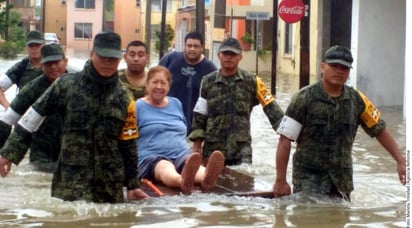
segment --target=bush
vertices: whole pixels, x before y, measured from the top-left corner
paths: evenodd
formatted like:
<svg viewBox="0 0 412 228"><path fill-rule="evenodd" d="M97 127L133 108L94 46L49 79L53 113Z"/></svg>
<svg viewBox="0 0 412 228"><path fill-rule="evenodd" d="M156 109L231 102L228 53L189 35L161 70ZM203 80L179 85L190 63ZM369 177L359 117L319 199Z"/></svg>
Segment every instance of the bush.
<svg viewBox="0 0 412 228"><path fill-rule="evenodd" d="M18 48L18 44L16 42L10 41L5 41L0 47L0 56L5 59L12 59L17 58L17 54L19 54L21 50L22 49Z"/></svg>

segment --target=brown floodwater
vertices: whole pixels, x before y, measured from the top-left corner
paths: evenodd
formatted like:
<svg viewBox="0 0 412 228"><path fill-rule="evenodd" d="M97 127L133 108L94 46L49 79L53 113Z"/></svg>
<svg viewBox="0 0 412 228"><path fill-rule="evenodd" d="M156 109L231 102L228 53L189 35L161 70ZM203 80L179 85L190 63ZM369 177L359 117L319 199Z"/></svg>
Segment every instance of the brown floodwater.
<svg viewBox="0 0 412 228"><path fill-rule="evenodd" d="M190 196L169 196L119 204L99 204L83 202L66 202L50 197L50 188L51 174L36 171L31 167L26 158L19 166L13 166L9 177L0 179L0 227L168 227L315 227L406 227L406 187L399 183L396 172L396 164L375 139L371 139L360 129L353 148L354 178L355 189L351 196L352 202L348 203L319 196L310 196L298 194L276 199L268 199L253 197L242 197L195 193ZM275 154L278 136L272 129L260 106L256 107L252 116L253 164L249 165L242 164L233 168L254 176L260 189L271 190L275 176ZM406 151L406 129L401 107L386 107L381 109L383 117L402 151ZM296 91L295 78L291 76L279 75L276 99L285 109L292 95ZM4 73L15 61L0 60L0 74ZM69 62L80 69L85 59L71 59ZM7 98L12 98L16 90L11 88L7 93ZM291 164L288 168L288 181L291 181ZM264 80L270 85L268 76L264 76Z"/></svg>

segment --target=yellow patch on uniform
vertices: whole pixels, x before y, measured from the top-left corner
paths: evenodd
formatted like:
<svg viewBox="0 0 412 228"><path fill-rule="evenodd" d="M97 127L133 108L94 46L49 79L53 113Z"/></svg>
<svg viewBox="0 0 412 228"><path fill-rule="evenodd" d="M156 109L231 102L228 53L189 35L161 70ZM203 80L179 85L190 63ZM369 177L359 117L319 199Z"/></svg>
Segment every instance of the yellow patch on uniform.
<svg viewBox="0 0 412 228"><path fill-rule="evenodd" d="M264 107L270 103L274 101L274 98L269 90L265 85L261 79L262 78L257 77L257 94L256 96L262 106Z"/></svg>
<svg viewBox="0 0 412 228"><path fill-rule="evenodd" d="M119 137L120 140L127 140L134 139L138 138L139 134L137 125L136 114L136 110L135 101L132 100L129 105L127 111L127 117L124 125L123 126L121 133Z"/></svg>
<svg viewBox="0 0 412 228"><path fill-rule="evenodd" d="M368 128L370 128L377 124L379 122L381 113L380 112L377 108L361 91L357 90L358 92L365 104L365 108L362 114L361 113L361 118L364 122Z"/></svg>

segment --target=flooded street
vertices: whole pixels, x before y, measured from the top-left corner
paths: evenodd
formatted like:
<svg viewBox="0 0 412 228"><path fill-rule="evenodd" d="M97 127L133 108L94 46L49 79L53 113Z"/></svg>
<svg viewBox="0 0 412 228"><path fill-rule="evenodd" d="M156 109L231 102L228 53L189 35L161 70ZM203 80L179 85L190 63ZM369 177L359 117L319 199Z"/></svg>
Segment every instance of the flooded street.
<svg viewBox="0 0 412 228"><path fill-rule="evenodd" d="M278 199L267 199L255 197L242 197L195 193L190 196L169 196L119 204L98 204L82 202L66 202L50 197L51 174L34 171L26 159L18 166L13 166L10 175L6 178L0 178L0 227L168 227L315 227L406 227L405 217L406 187L400 184L396 172L396 163L375 139L371 139L360 127L353 150L354 176L355 190L351 193L352 202L349 203L317 196L307 196L298 194ZM252 116L253 164L249 165L242 164L233 168L254 176L260 189L271 190L275 175L275 154L278 136L271 127L261 107L259 106L254 109ZM381 108L383 118L402 151L406 151L406 128L401 107ZM293 77L283 75L278 77L277 100L284 110L296 88ZM0 60L0 73L3 74L16 60ZM69 58L69 64L81 69L85 58ZM6 94L9 100L15 95L16 89L11 87ZM288 165L288 182L291 182L291 163ZM263 78L269 86L270 79Z"/></svg>

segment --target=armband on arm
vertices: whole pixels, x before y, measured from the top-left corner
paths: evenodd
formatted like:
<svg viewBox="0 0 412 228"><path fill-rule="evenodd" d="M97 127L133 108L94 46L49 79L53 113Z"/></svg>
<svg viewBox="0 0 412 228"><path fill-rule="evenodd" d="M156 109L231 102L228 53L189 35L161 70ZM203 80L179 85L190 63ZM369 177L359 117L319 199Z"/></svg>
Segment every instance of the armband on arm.
<svg viewBox="0 0 412 228"><path fill-rule="evenodd" d="M301 124L292 118L285 115L282 120L277 130L278 133L283 135L292 140L295 141L297 140L302 128L302 124Z"/></svg>
<svg viewBox="0 0 412 228"><path fill-rule="evenodd" d="M134 139L138 138L139 134L137 125L136 112L136 106L134 101L132 100L129 104L127 110L127 115L126 120L121 131L119 138L119 140L125 140Z"/></svg>
<svg viewBox="0 0 412 228"><path fill-rule="evenodd" d="M19 125L29 132L32 133L38 130L38 129L46 117L39 114L36 110L31 107L27 110L27 111L18 122Z"/></svg>
<svg viewBox="0 0 412 228"><path fill-rule="evenodd" d="M0 81L0 89L4 91L5 91L13 85L13 83L9 77L5 74L3 74L2 76L1 74Z"/></svg>
<svg viewBox="0 0 412 228"><path fill-rule="evenodd" d="M208 104L207 100L202 97L199 97L197 101L193 111L201 114L207 116L208 114Z"/></svg>
<svg viewBox="0 0 412 228"><path fill-rule="evenodd" d="M265 85L262 80L258 77L257 78L257 92L256 97L259 101L263 108L264 107L275 100L274 99L274 98L267 87Z"/></svg>
<svg viewBox="0 0 412 228"><path fill-rule="evenodd" d="M381 113L380 112L376 106L364 95L361 91L357 90L363 101L365 105L365 108L360 117L364 122L367 127L370 128L379 123Z"/></svg>

